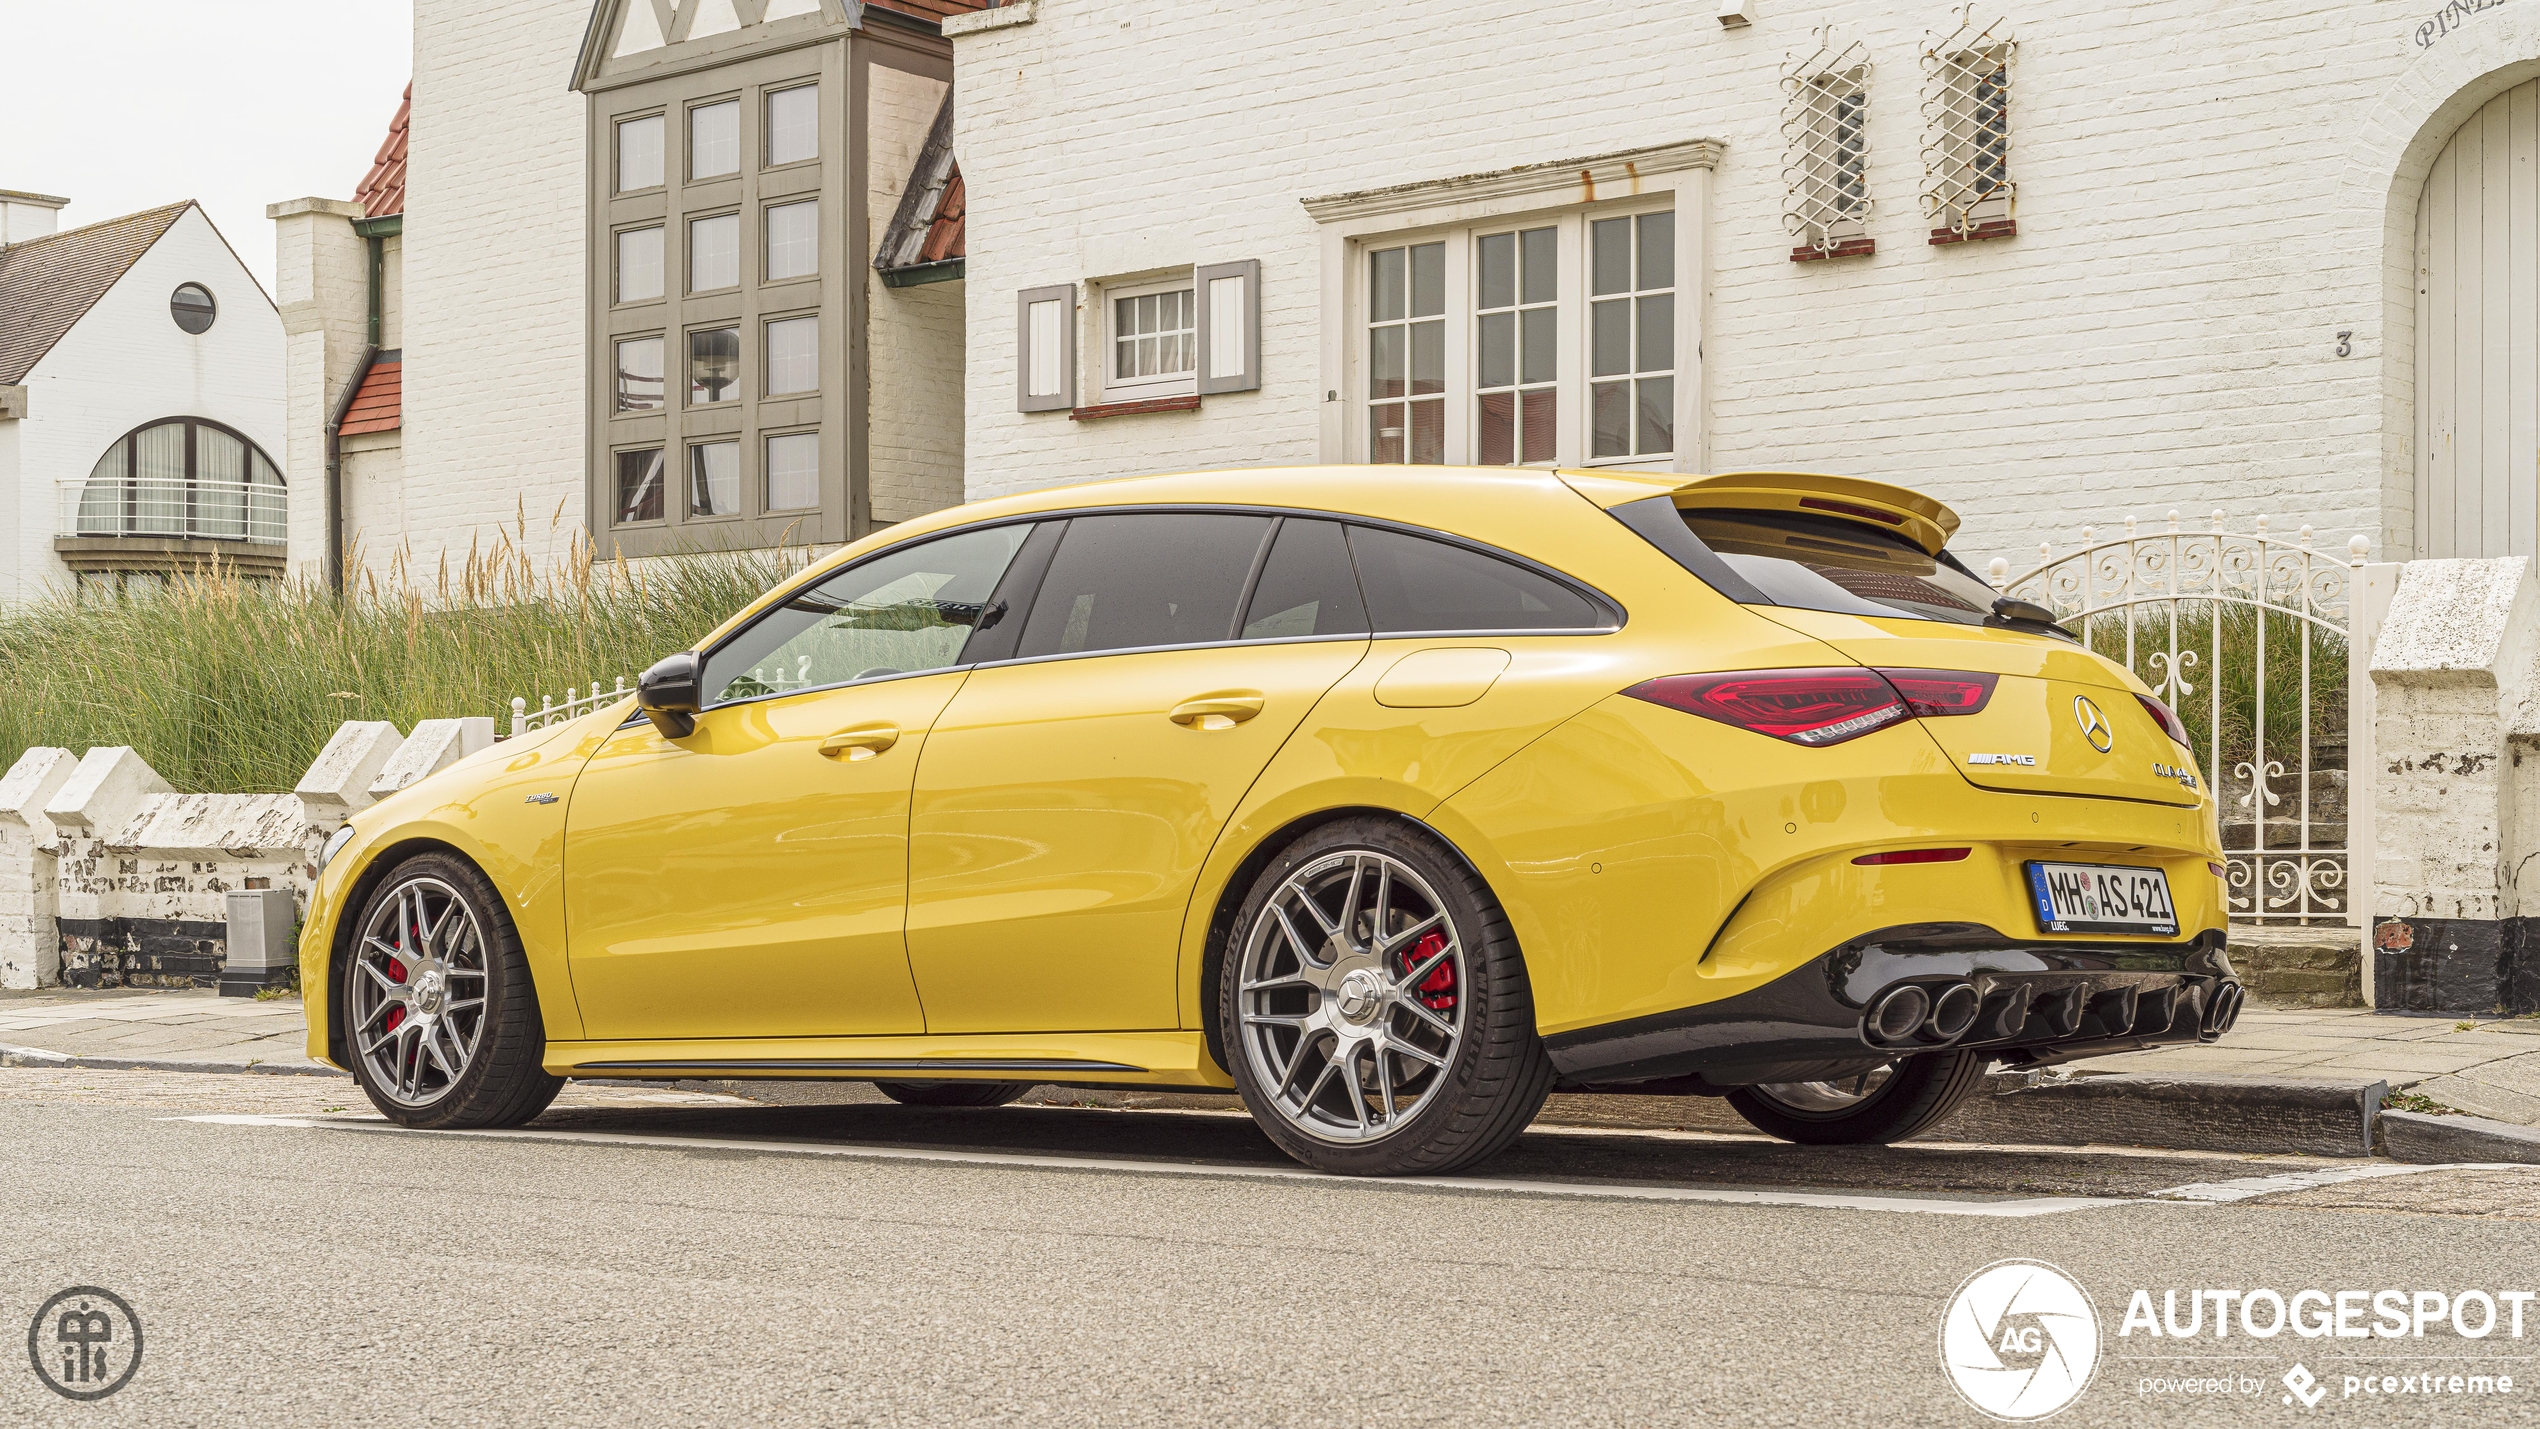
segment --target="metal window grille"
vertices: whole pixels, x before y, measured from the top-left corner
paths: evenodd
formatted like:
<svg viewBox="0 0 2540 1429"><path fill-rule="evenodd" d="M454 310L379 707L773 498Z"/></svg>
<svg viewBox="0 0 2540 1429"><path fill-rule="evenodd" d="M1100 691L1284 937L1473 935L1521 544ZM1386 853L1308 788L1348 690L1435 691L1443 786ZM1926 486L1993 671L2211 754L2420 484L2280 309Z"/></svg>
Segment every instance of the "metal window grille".
<svg viewBox="0 0 2540 1429"><path fill-rule="evenodd" d="M1872 67L1864 44L1838 45L1827 28L1818 30L1816 51L1785 64L1781 81L1785 95L1784 138L1785 226L1799 245L1793 258L1824 257L1872 251L1865 227L1872 208L1867 179L1867 97Z"/></svg>
<svg viewBox="0 0 2540 1429"><path fill-rule="evenodd" d="M1960 13L1960 23L1949 34L1927 34L1921 57L1924 79L1921 110L1925 125L1922 204L1936 239L1982 237L1987 226L2009 223L2016 192L2009 173L2012 67L2015 47L2006 18L1978 23L1972 3Z"/></svg>

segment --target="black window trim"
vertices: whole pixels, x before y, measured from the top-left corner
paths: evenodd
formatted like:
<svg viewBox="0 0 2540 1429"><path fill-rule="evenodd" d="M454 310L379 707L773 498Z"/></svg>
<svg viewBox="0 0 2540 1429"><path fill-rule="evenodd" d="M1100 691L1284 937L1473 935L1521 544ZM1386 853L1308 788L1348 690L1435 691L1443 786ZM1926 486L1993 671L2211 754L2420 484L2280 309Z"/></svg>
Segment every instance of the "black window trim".
<svg viewBox="0 0 2540 1429"><path fill-rule="evenodd" d="M754 617L699 653L707 659L785 607L792 594L923 542L1020 523L1059 526L1078 518L1132 514L1219 514L1273 518L1272 530L1257 554L1238 601L1234 631L1239 632L1272 539L1286 518L1334 521L1441 541L1512 563L1560 583L1610 619L1600 626L1350 633L1299 637L1257 637L966 661L933 669L773 692L705 706L708 712L767 700L964 671L1168 651L1264 645L1418 639L1606 636L1619 633L1628 622L1628 612L1617 602L1590 585L1531 558L1472 539L1409 523L1310 508L1219 503L1146 503L1077 507L1001 517L918 534L786 587ZM1028 575L1032 589L1007 591L1019 577L1036 532L1016 552L991 599L1008 598L1011 605L1001 624L1010 622L1017 635L1048 568L1046 555Z"/></svg>

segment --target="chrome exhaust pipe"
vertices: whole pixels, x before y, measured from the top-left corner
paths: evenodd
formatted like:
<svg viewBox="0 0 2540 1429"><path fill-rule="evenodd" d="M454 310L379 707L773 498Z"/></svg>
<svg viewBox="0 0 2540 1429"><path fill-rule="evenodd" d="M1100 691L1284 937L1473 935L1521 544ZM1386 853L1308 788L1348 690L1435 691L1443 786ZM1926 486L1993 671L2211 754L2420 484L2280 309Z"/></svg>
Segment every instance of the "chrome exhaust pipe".
<svg viewBox="0 0 2540 1429"><path fill-rule="evenodd" d="M1964 1035L1975 1022L1981 1001L1972 984L1961 982L1951 986L1941 993L1924 1025L1924 1031L1929 1040L1942 1045L1954 1042Z"/></svg>
<svg viewBox="0 0 2540 1429"><path fill-rule="evenodd" d="M1931 1012L1931 998L1920 986L1906 984L1892 988L1877 999L1864 1015L1864 1038L1874 1045L1897 1045L1910 1042Z"/></svg>

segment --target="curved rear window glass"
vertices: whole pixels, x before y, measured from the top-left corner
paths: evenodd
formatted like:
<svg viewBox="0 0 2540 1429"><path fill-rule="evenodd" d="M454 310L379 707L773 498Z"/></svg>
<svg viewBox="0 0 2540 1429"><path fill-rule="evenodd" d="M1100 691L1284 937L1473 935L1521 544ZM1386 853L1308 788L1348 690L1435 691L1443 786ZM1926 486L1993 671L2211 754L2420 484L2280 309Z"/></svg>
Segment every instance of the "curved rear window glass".
<svg viewBox="0 0 2540 1429"><path fill-rule="evenodd" d="M1378 634L1432 632L1603 628L1612 622L1583 595L1551 577L1517 564L1446 542L1368 527L1352 527L1347 534L1373 627Z"/></svg>
<svg viewBox="0 0 2540 1429"><path fill-rule="evenodd" d="M1800 514L1729 509L1691 509L1681 513L1690 530L1770 601L1784 606L1881 617L1907 617L1982 626L1990 615L1997 594L1983 582L1925 552L1910 541L1849 522Z"/></svg>

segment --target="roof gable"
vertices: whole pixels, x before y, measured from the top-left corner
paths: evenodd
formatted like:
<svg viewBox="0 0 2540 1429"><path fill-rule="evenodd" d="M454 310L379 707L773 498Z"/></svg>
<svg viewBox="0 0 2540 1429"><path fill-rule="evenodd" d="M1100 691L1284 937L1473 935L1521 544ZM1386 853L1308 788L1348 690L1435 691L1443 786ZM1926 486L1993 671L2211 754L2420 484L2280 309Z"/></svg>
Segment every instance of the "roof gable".
<svg viewBox="0 0 2540 1429"><path fill-rule="evenodd" d="M0 385L17 384L94 305L196 203L188 200L0 248Z"/></svg>
<svg viewBox="0 0 2540 1429"><path fill-rule="evenodd" d="M966 257L966 192L952 148L953 93L946 92L926 140L916 158L899 203L880 240L872 263L886 274Z"/></svg>
<svg viewBox="0 0 2540 1429"><path fill-rule="evenodd" d="M929 29L947 16L987 8L993 0L597 0L587 27L573 87L579 90L610 87L624 80L724 60L767 43L790 42L829 28L862 29L866 10L885 12Z"/></svg>

